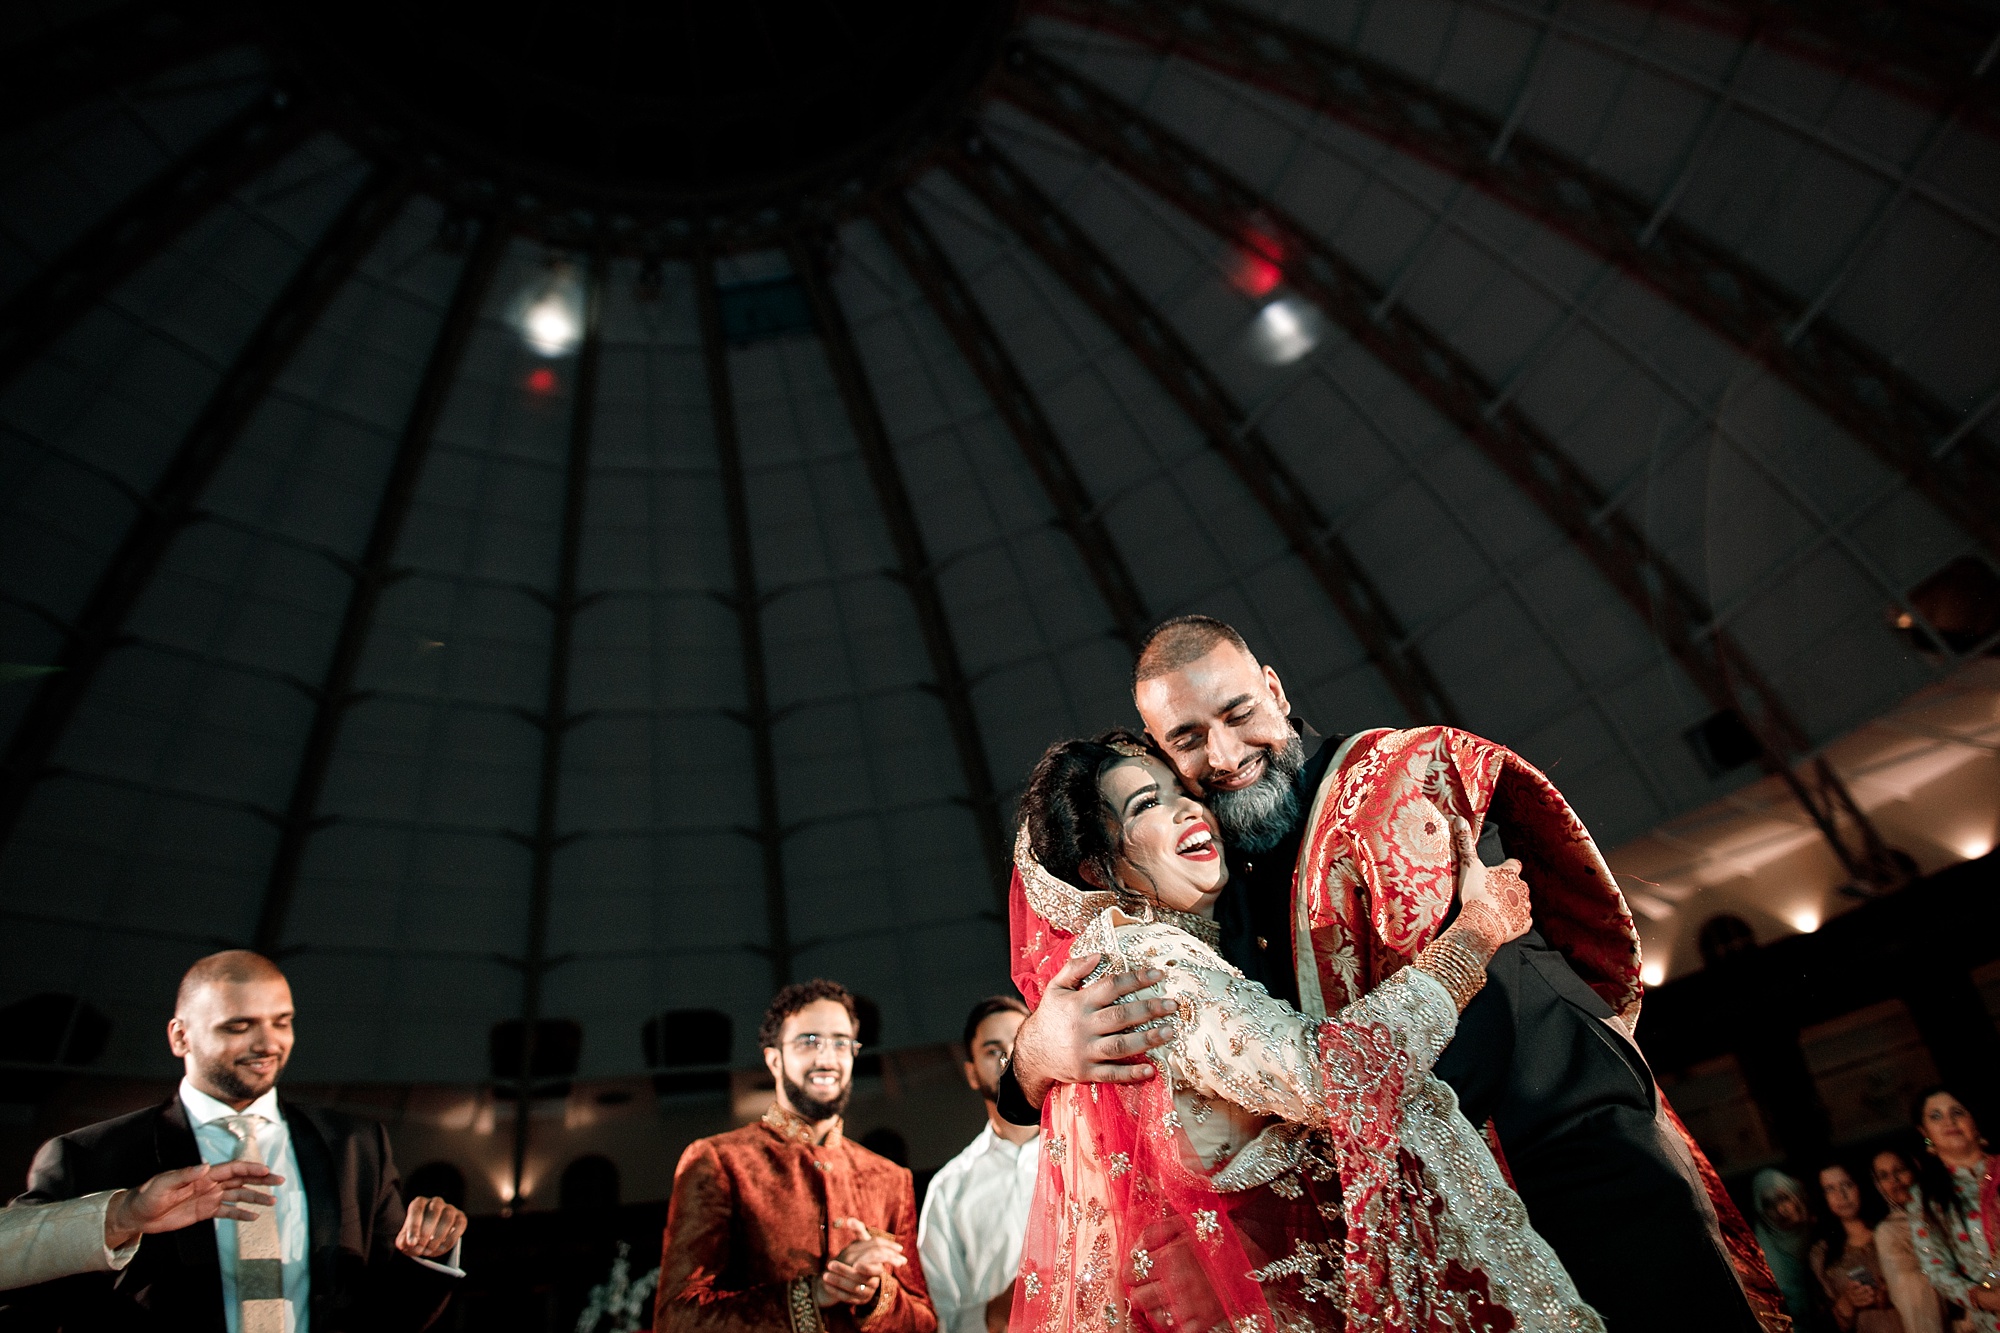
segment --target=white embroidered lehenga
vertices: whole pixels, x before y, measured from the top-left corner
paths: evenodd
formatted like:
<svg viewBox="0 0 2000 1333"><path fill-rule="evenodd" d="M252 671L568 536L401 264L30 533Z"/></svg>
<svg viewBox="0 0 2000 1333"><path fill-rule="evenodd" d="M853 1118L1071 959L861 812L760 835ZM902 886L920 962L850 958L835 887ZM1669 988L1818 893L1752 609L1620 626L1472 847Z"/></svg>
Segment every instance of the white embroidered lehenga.
<svg viewBox="0 0 2000 1333"><path fill-rule="evenodd" d="M1420 967L1407 967L1326 1022L1313 1023L1245 978L1215 951L1211 923L1173 913L1132 914L1109 892L1086 892L1052 877L1033 860L1024 831L1017 853L1013 908L1018 981L1032 1002L1068 957L1100 952L1110 970L1155 966L1167 977L1153 992L1178 1000L1174 1039L1151 1054L1164 1077L1139 1084L1061 1085L1044 1105L1044 1162L1023 1259L1014 1326L1044 1333L1123 1333L1125 1326L1191 1333L1283 1333L1304 1328L1602 1330L1500 1173L1492 1154L1430 1067L1455 1030L1458 1009L1446 987Z"/></svg>

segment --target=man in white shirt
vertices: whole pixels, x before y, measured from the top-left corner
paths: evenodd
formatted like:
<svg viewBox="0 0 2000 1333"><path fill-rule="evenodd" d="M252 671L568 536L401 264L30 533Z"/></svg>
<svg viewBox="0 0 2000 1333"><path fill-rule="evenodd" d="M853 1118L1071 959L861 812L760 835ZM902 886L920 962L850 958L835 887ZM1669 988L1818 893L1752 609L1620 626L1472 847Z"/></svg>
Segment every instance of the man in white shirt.
<svg viewBox="0 0 2000 1333"><path fill-rule="evenodd" d="M196 1223L167 1246L143 1248L121 1272L68 1278L11 1294L0 1309L49 1312L62 1327L255 1333L352 1333L423 1329L441 1314L458 1276L457 1249L465 1214L440 1199L403 1200L386 1133L380 1125L293 1104L279 1097L276 1086L293 1048L293 1005L288 983L274 963L249 951L228 951L198 961L183 980L167 1036L186 1073L175 1096L165 1104L66 1134L42 1146L18 1205L47 1203L137 1185L161 1169L236 1161L265 1163L288 1183L272 1188L276 1207L253 1209L251 1219Z"/></svg>
<svg viewBox="0 0 2000 1333"><path fill-rule="evenodd" d="M1040 1160L1040 1128L1011 1125L997 1113L999 1079L1011 1056L1015 1034L1028 1013L1020 999L996 995L975 1005L964 1026L965 1074L969 1086L983 1097L988 1123L974 1140L935 1175L926 1194L919 1226L919 1255L942 1333L1005 1333Z"/></svg>

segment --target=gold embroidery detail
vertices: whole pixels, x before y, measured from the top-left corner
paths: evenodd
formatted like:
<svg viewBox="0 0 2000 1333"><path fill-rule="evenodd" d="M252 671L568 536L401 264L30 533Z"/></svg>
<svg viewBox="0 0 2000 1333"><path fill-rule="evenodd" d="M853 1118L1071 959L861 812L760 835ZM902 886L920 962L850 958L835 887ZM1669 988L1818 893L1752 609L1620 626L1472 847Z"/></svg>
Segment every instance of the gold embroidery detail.
<svg viewBox="0 0 2000 1333"><path fill-rule="evenodd" d="M814 1278L800 1277L792 1280L788 1285L788 1311L792 1333L824 1333L824 1326L813 1293Z"/></svg>
<svg viewBox="0 0 2000 1333"><path fill-rule="evenodd" d="M1273 1194L1288 1200L1296 1200L1303 1196L1304 1191L1303 1186L1295 1176L1287 1174L1278 1177L1269 1182Z"/></svg>
<svg viewBox="0 0 2000 1333"><path fill-rule="evenodd" d="M1342 1255L1336 1244L1299 1241L1291 1256L1251 1271L1249 1277L1261 1284L1269 1284L1284 1278L1295 1277L1300 1278L1302 1298L1310 1304L1324 1298L1337 1309L1345 1309L1345 1292ZM1327 1277L1320 1276L1323 1263L1327 1269Z"/></svg>
<svg viewBox="0 0 2000 1333"><path fill-rule="evenodd" d="M1129 1154L1121 1152L1113 1154L1109 1160L1109 1174L1114 1179L1118 1179L1131 1169L1132 1163Z"/></svg>
<svg viewBox="0 0 2000 1333"><path fill-rule="evenodd" d="M1062 1136L1052 1136L1046 1147L1046 1153L1050 1162L1059 1166L1063 1164L1068 1142Z"/></svg>
<svg viewBox="0 0 2000 1333"><path fill-rule="evenodd" d="M1196 1210L1193 1214L1196 1233L1199 1239L1208 1240L1215 1238L1221 1229L1217 1210Z"/></svg>
<svg viewBox="0 0 2000 1333"><path fill-rule="evenodd" d="M763 1124L791 1142L807 1146L821 1146L833 1144L839 1140L843 1128L840 1117L831 1117L829 1122L820 1122L826 1129L824 1140L820 1144L815 1144L815 1135L819 1127L793 1112L786 1109L774 1101L761 1118Z"/></svg>
<svg viewBox="0 0 2000 1333"><path fill-rule="evenodd" d="M1153 1260L1149 1252L1143 1248L1137 1248L1132 1255L1132 1266L1135 1277L1143 1279L1150 1275L1153 1267Z"/></svg>

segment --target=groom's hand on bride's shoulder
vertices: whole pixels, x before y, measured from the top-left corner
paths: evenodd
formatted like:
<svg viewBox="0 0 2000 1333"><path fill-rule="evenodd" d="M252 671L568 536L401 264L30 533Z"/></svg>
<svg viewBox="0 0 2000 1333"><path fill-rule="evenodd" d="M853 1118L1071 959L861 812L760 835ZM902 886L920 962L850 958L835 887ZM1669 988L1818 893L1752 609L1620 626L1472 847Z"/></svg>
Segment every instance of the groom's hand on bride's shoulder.
<svg viewBox="0 0 2000 1333"><path fill-rule="evenodd" d="M1162 981L1164 973L1155 968L1113 975L1083 985L1101 956L1087 955L1070 960L1051 980L1039 1006L1018 1031L1010 1067L1030 1103L1039 1107L1054 1083L1139 1082L1154 1076L1154 1065L1139 1057L1173 1039L1172 1025L1133 1032L1136 1026L1171 1014L1178 1008L1174 1000L1161 998L1128 999L1133 993Z"/></svg>

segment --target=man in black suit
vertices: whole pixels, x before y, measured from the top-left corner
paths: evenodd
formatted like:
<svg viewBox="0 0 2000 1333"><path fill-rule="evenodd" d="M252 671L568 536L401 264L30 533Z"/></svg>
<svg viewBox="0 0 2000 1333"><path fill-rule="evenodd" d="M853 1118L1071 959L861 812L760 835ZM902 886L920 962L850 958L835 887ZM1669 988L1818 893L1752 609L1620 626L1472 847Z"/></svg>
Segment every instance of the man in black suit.
<svg viewBox="0 0 2000 1333"><path fill-rule="evenodd" d="M182 982L167 1036L186 1073L176 1095L164 1104L87 1127L43 1144L16 1207L139 1185L163 1169L255 1158L290 1182L274 1189L278 1202L252 1222L200 1222L141 1250L122 1272L73 1277L8 1294L0 1308L0 1327L212 1333L356 1333L422 1329L437 1320L458 1278L457 1251L465 1214L438 1198L404 1201L383 1127L280 1100L275 1089L293 1046L293 1003L285 977L271 961L249 951L229 951L197 961Z"/></svg>
<svg viewBox="0 0 2000 1333"><path fill-rule="evenodd" d="M1609 1008L1536 930L1496 952L1488 967L1488 983L1466 1008L1435 1069L1475 1125L1492 1120L1529 1219L1562 1260L1582 1296L1602 1314L1610 1333L1760 1333L1760 1318L1737 1275L1697 1164L1663 1112L1651 1071ZM1278 999L1299 1003L1292 948L1293 873L1308 812L1344 737L1323 741L1311 755L1276 672L1257 662L1236 630L1207 617L1182 617L1153 631L1135 669L1135 700L1149 733L1192 789L1203 791L1223 829L1232 874L1216 909L1223 956ZM1037 1107L1053 1082L1130 1082L1152 1076L1151 1064L1131 1058L1172 1038L1173 1026L1128 1030L1171 1010L1172 1001L1124 999L1153 979L1138 973L1078 986L1090 968L1076 959L1017 1033L1013 1060L1001 1083L999 1111L1015 1123L1039 1122Z"/></svg>

